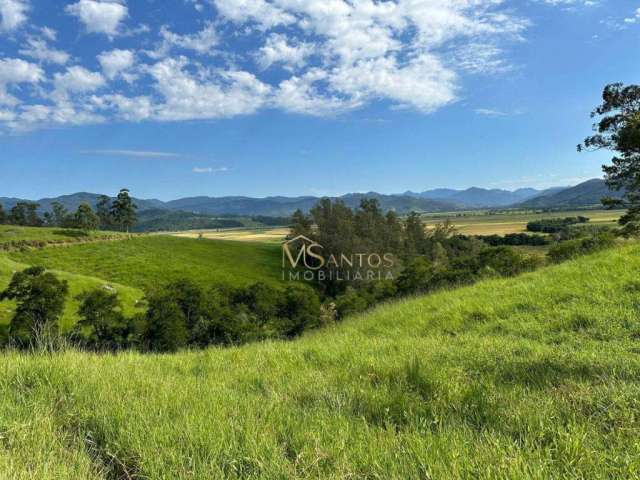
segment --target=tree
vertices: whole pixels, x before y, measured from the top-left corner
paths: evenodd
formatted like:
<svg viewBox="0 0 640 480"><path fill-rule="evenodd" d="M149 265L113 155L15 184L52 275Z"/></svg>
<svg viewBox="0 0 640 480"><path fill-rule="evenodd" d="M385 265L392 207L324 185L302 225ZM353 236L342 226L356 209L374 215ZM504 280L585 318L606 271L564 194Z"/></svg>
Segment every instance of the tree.
<svg viewBox="0 0 640 480"><path fill-rule="evenodd" d="M54 225L60 227L65 227L69 226L70 221L69 217L69 213L67 209L61 203L57 202L53 202L52 207L51 218Z"/></svg>
<svg viewBox="0 0 640 480"><path fill-rule="evenodd" d="M62 281L42 267L30 267L23 271L15 273L7 289L0 293L0 300L11 300L16 301L17 307L10 325L10 337L20 345L25 346L33 343L44 336L54 335L57 331L57 321L63 312L65 300L68 293L68 285L66 281Z"/></svg>
<svg viewBox="0 0 640 480"><path fill-rule="evenodd" d="M175 298L165 292L153 293L146 298L149 305L146 316L146 327L143 333L143 342L149 350L161 352L173 352L187 345L187 329L185 316Z"/></svg>
<svg viewBox="0 0 640 480"><path fill-rule="evenodd" d="M83 203L79 205L77 210L73 216L73 226L84 231L89 231L97 229L99 224L99 220L96 214L95 214L88 203Z"/></svg>
<svg viewBox="0 0 640 480"><path fill-rule="evenodd" d="M96 213L99 219L101 229L105 229L109 228L112 224L113 219L111 213L112 202L110 197L106 195L100 195L97 201L96 206Z"/></svg>
<svg viewBox="0 0 640 480"><path fill-rule="evenodd" d="M43 222L39 217L37 211L39 204L30 202L18 202L11 210L9 218L9 223L22 226L41 226Z"/></svg>
<svg viewBox="0 0 640 480"><path fill-rule="evenodd" d="M578 152L584 149L593 150L606 149L619 153L611 159L611 165L604 165L605 180L610 189L617 191L624 191L622 198L617 199L607 198L602 200L605 205L611 207L622 207L627 209L627 213L620 218L620 223L624 225L630 222L640 220L640 85L634 85L624 86L621 82L605 86L602 97L604 102L591 113L592 118L598 116L602 117L593 126L595 134L586 138L582 144L578 145Z"/></svg>
<svg viewBox="0 0 640 480"><path fill-rule="evenodd" d="M415 212L411 212L407 217L405 221L405 253L409 256L422 253L424 250L424 246L426 239L426 235L424 227L419 214Z"/></svg>
<svg viewBox="0 0 640 480"><path fill-rule="evenodd" d="M306 237L310 237L312 233L312 220L307 216L298 208L293 214L291 218L291 229L290 238L294 238L300 235L302 235Z"/></svg>
<svg viewBox="0 0 640 480"><path fill-rule="evenodd" d="M0 204L0 224L5 224L7 221L8 220L7 215L2 204Z"/></svg>
<svg viewBox="0 0 640 480"><path fill-rule="evenodd" d="M111 209L111 216L115 224L121 227L122 230L129 232L130 228L134 226L137 220L136 211L137 207L133 202L129 194L129 189L121 189L116 199L112 204Z"/></svg>
<svg viewBox="0 0 640 480"><path fill-rule="evenodd" d="M81 294L76 298L82 302L78 311L80 319L74 329L74 334L82 339L83 343L88 347L100 350L113 350L129 346L132 340L133 330L131 324L122 313L122 308L117 292L111 292L103 288Z"/></svg>

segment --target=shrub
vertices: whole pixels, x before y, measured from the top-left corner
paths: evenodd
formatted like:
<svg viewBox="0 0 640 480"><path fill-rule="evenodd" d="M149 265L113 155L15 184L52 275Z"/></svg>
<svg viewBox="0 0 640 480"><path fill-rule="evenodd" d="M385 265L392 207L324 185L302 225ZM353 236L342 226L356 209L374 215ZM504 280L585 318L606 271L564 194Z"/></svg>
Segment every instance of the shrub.
<svg viewBox="0 0 640 480"><path fill-rule="evenodd" d="M126 319L121 310L121 305L117 293L107 291L104 287L84 293L77 297L82 302L78 311L80 318L73 331L73 336L80 340L85 347L98 350L114 350L131 346L135 341L136 333L133 321Z"/></svg>
<svg viewBox="0 0 640 480"><path fill-rule="evenodd" d="M613 235L609 233L602 233L588 237L565 241L558 244L551 248L548 253L549 258L554 262L559 262L611 247L615 243L615 239Z"/></svg>
<svg viewBox="0 0 640 480"><path fill-rule="evenodd" d="M146 327L144 330L142 338L143 344L146 348L152 351L165 352L172 352L187 345L187 330L186 319L184 314L175 298L163 292L148 296L147 301L149 305L146 316Z"/></svg>

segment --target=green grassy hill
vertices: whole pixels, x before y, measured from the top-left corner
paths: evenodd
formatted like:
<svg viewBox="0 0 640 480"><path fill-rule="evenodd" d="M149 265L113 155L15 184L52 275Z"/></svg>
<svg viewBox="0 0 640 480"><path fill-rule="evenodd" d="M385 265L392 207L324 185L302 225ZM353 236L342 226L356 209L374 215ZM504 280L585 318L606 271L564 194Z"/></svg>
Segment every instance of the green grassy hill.
<svg viewBox="0 0 640 480"><path fill-rule="evenodd" d="M223 282L236 285L262 281L269 283L278 282L281 277L280 250L278 245L190 239L167 236L145 236L117 242L100 242L69 246L64 248L49 248L10 253L11 259L30 265L43 265L47 268L96 277L143 289L148 289L175 279L187 277L206 285Z"/></svg>
<svg viewBox="0 0 640 480"><path fill-rule="evenodd" d="M470 287L385 305L330 329L318 330L294 342L275 342L170 355L93 355L75 352L47 355L3 353L0 365L0 472L10 479L225 478L638 478L640 467L640 245L631 245L510 279L485 281Z"/></svg>
<svg viewBox="0 0 640 480"><path fill-rule="evenodd" d="M11 248L15 245L19 245L28 242L39 242L43 244L61 244L92 241L111 239L123 238L127 235L118 232L102 231L83 232L79 230L58 228L27 227L11 225L0 225L0 251Z"/></svg>
<svg viewBox="0 0 640 480"><path fill-rule="evenodd" d="M141 307L139 303L144 296L142 291L138 289L103 280L98 278L59 271L53 271L59 278L69 281L69 296L61 322L62 331L66 331L76 323L77 311L79 304L75 297L83 292L98 288L102 288L106 286L117 291L121 300L124 313L130 315L136 312ZM4 254L0 254L0 290L4 289L9 283L14 272L27 268L28 265L18 263L10 259ZM11 301L0 302L0 339L2 339L15 309Z"/></svg>

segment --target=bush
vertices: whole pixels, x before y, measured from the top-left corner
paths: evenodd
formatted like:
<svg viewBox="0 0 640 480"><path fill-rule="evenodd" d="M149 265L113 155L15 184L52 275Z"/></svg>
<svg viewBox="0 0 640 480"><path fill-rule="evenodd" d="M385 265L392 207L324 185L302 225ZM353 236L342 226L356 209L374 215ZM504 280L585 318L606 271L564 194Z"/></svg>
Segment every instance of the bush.
<svg viewBox="0 0 640 480"><path fill-rule="evenodd" d="M549 250L548 256L552 261L557 263L566 260L597 251L608 248L614 245L615 239L613 235L609 233L601 233L596 235L588 237L565 241L556 245Z"/></svg>
<svg viewBox="0 0 640 480"><path fill-rule="evenodd" d="M143 345L148 349L152 351L163 352L173 352L187 345L187 330L186 319L184 314L174 297L163 293L157 293L147 297L148 306L149 305L146 316L146 325L142 337Z"/></svg>
<svg viewBox="0 0 640 480"><path fill-rule="evenodd" d="M528 223L526 227L527 230L533 232L552 233L556 233L571 225L586 223L589 221L589 218L581 216L576 217L556 218L542 219L536 220Z"/></svg>
<svg viewBox="0 0 640 480"><path fill-rule="evenodd" d="M126 318L121 311L121 304L116 292L109 292L104 288L81 294L77 298L82 301L78 311L80 318L72 333L85 347L97 350L115 350L130 347L136 340L136 331L133 321Z"/></svg>

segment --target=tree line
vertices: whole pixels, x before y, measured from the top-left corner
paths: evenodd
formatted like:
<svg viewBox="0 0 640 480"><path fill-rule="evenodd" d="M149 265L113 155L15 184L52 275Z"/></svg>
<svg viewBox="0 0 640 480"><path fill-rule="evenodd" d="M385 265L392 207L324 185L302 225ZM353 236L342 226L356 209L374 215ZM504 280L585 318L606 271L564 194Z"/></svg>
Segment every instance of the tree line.
<svg viewBox="0 0 640 480"><path fill-rule="evenodd" d="M85 231L90 231L99 229L106 230L120 230L128 232L135 224L137 220L136 207L128 189L121 189L116 198L112 200L109 196L101 195L98 199L95 210L87 203L81 203L74 212L69 212L67 208L59 202L52 202L51 210L46 212L40 217L38 211L40 204L33 202L19 202L6 213L1 203L0 206L0 224L6 224L22 226L38 227L45 226L50 227L73 228Z"/></svg>

